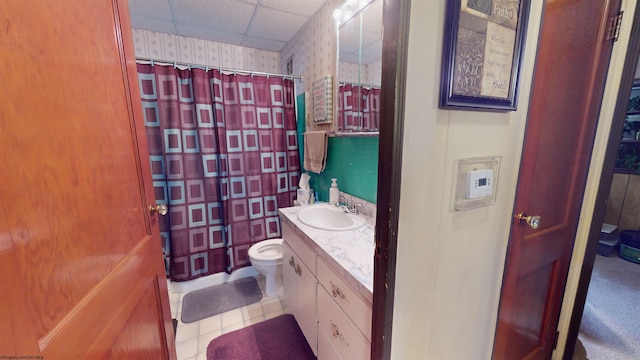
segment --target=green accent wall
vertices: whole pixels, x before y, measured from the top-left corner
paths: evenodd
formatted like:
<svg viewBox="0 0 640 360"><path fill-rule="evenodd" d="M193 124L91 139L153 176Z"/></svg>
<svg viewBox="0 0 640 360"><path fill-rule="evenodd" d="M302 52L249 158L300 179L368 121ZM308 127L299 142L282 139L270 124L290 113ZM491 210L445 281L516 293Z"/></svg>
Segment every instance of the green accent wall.
<svg viewBox="0 0 640 360"><path fill-rule="evenodd" d="M372 203L376 203L377 197L377 180L379 137L330 137L328 141L327 162L325 170L320 174L306 172L311 176L310 185L317 192L319 201L328 201L328 194L331 183L331 178L337 178L338 187L342 191ZM306 129L304 94L297 96L298 112L298 135L300 147L301 164L304 164L304 143L303 134Z"/></svg>

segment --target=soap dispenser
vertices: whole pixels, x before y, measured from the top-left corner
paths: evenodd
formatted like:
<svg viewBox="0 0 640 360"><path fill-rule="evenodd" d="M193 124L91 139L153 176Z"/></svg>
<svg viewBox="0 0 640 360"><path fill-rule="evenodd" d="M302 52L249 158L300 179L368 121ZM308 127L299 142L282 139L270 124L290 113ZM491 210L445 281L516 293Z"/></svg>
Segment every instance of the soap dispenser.
<svg viewBox="0 0 640 360"><path fill-rule="evenodd" d="M329 203L333 205L337 204L339 201L339 190L337 184L337 180L336 178L332 178L332 183L329 190Z"/></svg>

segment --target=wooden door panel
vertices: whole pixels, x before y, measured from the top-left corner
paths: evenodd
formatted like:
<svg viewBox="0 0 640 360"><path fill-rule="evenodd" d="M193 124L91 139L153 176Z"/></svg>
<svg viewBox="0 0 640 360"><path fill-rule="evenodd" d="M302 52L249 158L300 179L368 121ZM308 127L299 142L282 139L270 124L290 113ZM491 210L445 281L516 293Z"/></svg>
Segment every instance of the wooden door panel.
<svg viewBox="0 0 640 360"><path fill-rule="evenodd" d="M153 282L149 283L138 303L133 309L125 328L117 337L115 341L107 352L106 358L118 360L123 359L165 359L168 357L166 348L158 348L157 344L163 343L164 331L164 323L154 315L158 313L157 303L160 295L157 278ZM163 278L159 281L165 281Z"/></svg>
<svg viewBox="0 0 640 360"><path fill-rule="evenodd" d="M516 312L510 317L512 320L508 330L509 343L507 345L515 350L512 354L514 359L524 359L530 354L537 352L540 346L540 333L543 325L542 318L535 315L544 311L545 304L548 297L548 293L541 293L538 288L546 286L546 282L550 280L552 269L551 267L544 267L523 276L523 281L517 285L513 300L526 306L532 311L528 312Z"/></svg>
<svg viewBox="0 0 640 360"><path fill-rule="evenodd" d="M640 176L630 176L627 186L620 218L620 227L622 230L629 229L631 230L640 229Z"/></svg>
<svg viewBox="0 0 640 360"><path fill-rule="evenodd" d="M620 220L622 208L623 207L626 190L630 175L614 173L612 179L609 196L608 196L604 218L604 222L609 224L618 225Z"/></svg>
<svg viewBox="0 0 640 360"><path fill-rule="evenodd" d="M521 252L520 256L527 257L527 261L516 264L519 266L518 271L520 274L525 275L544 267L560 259L564 245L564 240L567 235L566 227L562 226L557 226L541 231L538 233L525 236L521 245Z"/></svg>
<svg viewBox="0 0 640 360"><path fill-rule="evenodd" d="M586 177L612 45L606 38L606 30L609 17L619 10L619 0L601 1L557 0L545 4L522 158L514 208L515 214L541 215L541 225L537 230L517 221L513 222L508 247L493 354L494 359L539 359L551 358L562 298L577 226Z"/></svg>
<svg viewBox="0 0 640 360"><path fill-rule="evenodd" d="M100 282L80 303L59 322L53 330L38 341L44 356L51 354L51 358L58 358L60 354L73 358L81 358L90 354L88 357L99 358L110 349L115 340L123 330L134 314L134 309L143 297L157 286L159 287L157 268L149 267L148 258L157 257L159 244L157 247L155 238L147 237L139 245L104 278ZM157 315L152 318L157 321Z"/></svg>
<svg viewBox="0 0 640 360"><path fill-rule="evenodd" d="M13 355L44 355L47 359L101 358L111 354L128 357L123 351L134 335L147 340L145 330L157 334L144 347L163 358L175 358L175 351L157 220L148 214L148 205L154 202L140 105L133 105L139 98L126 0L100 0L81 2L66 0L44 3L36 0L8 0L0 2L0 77L7 90L0 99L0 130L4 137L0 145L0 210L3 215L0 231L0 260L11 259L1 265L0 284L8 291L11 307L2 308L2 318L17 326L1 330L2 349ZM146 311L138 312L143 303Z"/></svg>
<svg viewBox="0 0 640 360"><path fill-rule="evenodd" d="M139 190L139 182L131 139L129 118L117 43L114 38L111 2L101 1L84 8L68 2L67 6L49 7L37 2L33 7L20 1L2 2L1 14L13 14L24 21L11 21L9 35L21 39L28 33L28 40L22 40L19 50L3 52L2 63L17 72L12 81L12 105L4 115L13 120L4 124L7 146L6 166L13 171L4 184L9 187L26 190L14 193L7 209L13 239L21 239L16 255L21 268L28 269L24 281L28 284L31 309L41 319L36 326L39 337L44 336L111 271L146 234L146 230L138 225L144 217ZM91 19L91 27L85 29L79 19ZM79 239L88 239L88 246L76 247ZM74 85L64 85L68 78L75 78ZM61 41L74 33L73 41Z"/></svg>

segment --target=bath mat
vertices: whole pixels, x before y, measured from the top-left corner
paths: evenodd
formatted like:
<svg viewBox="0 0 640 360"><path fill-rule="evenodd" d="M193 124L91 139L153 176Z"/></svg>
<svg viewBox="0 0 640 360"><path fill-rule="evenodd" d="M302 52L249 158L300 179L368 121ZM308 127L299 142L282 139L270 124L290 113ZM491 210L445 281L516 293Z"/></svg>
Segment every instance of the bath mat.
<svg viewBox="0 0 640 360"><path fill-rule="evenodd" d="M316 359L294 317L288 313L269 320L238 330L220 336L212 340L207 347L207 360L246 360L250 359L261 360L295 359L297 360Z"/></svg>
<svg viewBox="0 0 640 360"><path fill-rule="evenodd" d="M235 309L260 301L262 298L262 293L254 277L248 277L236 281L194 291L186 294L183 299L182 312L181 319L183 323L190 323L228 311Z"/></svg>

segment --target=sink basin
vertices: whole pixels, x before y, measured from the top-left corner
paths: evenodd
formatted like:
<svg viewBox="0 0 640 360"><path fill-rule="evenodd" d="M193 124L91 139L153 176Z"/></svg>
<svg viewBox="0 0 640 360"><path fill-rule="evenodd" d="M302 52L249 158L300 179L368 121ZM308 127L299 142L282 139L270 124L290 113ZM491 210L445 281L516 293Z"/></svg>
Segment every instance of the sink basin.
<svg viewBox="0 0 640 360"><path fill-rule="evenodd" d="M333 231L338 231L353 230L363 226L366 222L365 218L359 215L346 213L343 208L337 207L333 205L325 204L318 204L309 206L299 211L298 218L303 224L319 229Z"/></svg>

